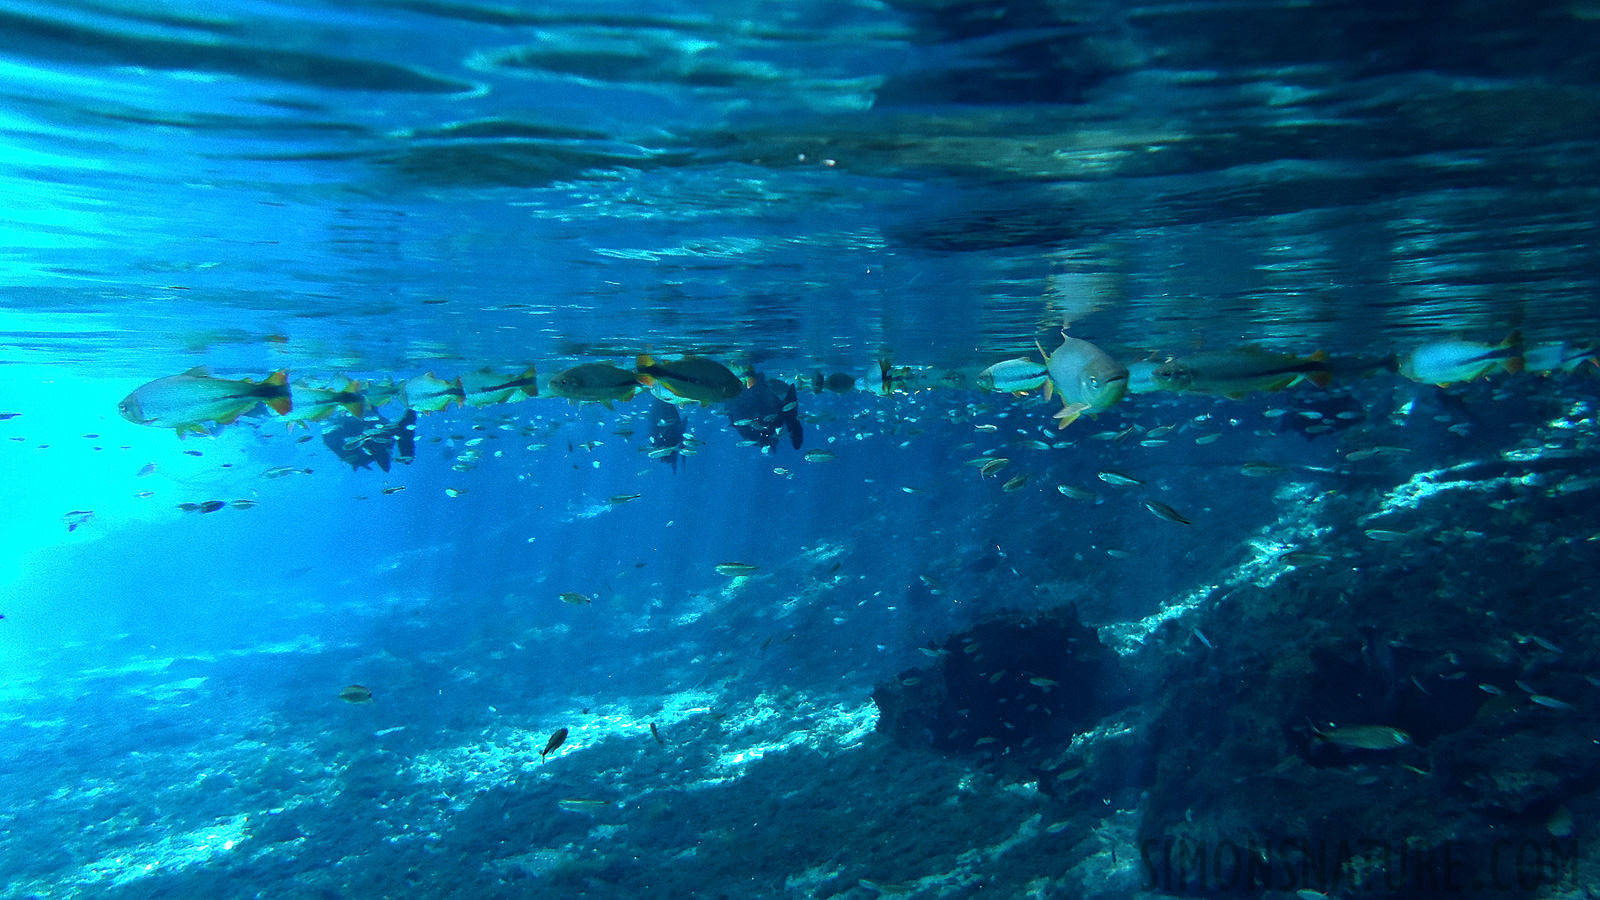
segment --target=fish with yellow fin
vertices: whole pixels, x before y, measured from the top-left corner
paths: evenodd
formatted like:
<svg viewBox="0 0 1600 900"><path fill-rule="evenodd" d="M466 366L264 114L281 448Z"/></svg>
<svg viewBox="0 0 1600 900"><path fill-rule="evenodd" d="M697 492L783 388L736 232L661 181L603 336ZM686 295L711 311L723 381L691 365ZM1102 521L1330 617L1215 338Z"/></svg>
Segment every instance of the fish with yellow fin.
<svg viewBox="0 0 1600 900"><path fill-rule="evenodd" d="M1051 396L1052 387L1063 403L1063 410L1055 415L1059 428L1065 428L1082 415L1101 412L1123 399L1128 389L1128 370L1090 342L1063 334L1063 342L1052 352L1045 355L1048 381L1044 384L1046 400Z"/></svg>
<svg viewBox="0 0 1600 900"><path fill-rule="evenodd" d="M1488 374L1498 368L1510 374L1522 371L1525 363L1523 344L1520 332L1514 332L1498 344L1459 340L1444 340L1428 342L1401 356L1398 362L1398 371L1403 377L1420 383L1444 386L1456 382L1470 381Z"/></svg>
<svg viewBox="0 0 1600 900"><path fill-rule="evenodd" d="M1161 390L1214 395L1237 399L1251 392L1283 390L1305 380L1322 387L1327 387L1333 375L1326 351L1318 351L1306 357L1270 351L1255 345L1235 349L1202 352L1187 357L1170 360L1156 367L1150 377L1155 386Z"/></svg>
<svg viewBox="0 0 1600 900"><path fill-rule="evenodd" d="M985 369L976 376L976 383L983 389L1018 394L1045 387L1049 384L1050 377L1047 365L1028 358L1016 358L997 363Z"/></svg>
<svg viewBox="0 0 1600 900"><path fill-rule="evenodd" d="M236 380L216 378L203 366L141 385L118 404L118 410L125 419L136 424L175 429L180 436L190 432L206 433L208 424L227 425L264 402L279 415L288 415L293 408L286 370L276 372L260 383L248 378Z"/></svg>
<svg viewBox="0 0 1600 900"><path fill-rule="evenodd" d="M361 391L360 383L345 379L344 385L336 389L313 388L303 382L296 382L289 385L291 410L283 415L290 425L325 420L341 409L356 417L365 416L370 410L370 405Z"/></svg>
<svg viewBox="0 0 1600 900"><path fill-rule="evenodd" d="M450 403L464 404L465 396L459 379L448 381L437 377L430 372L407 380L400 387L400 397L403 405L409 409L425 413L436 412L446 409Z"/></svg>
<svg viewBox="0 0 1600 900"><path fill-rule="evenodd" d="M668 362L659 362L647 354L637 357L636 373L638 381L646 386L656 397L670 403L698 402L708 404L732 400L745 390L745 384L728 368L709 358L691 355Z"/></svg>
<svg viewBox="0 0 1600 900"><path fill-rule="evenodd" d="M1596 345L1564 341L1530 346L1525 349L1525 371L1547 374L1576 372L1586 364L1600 368L1600 348Z"/></svg>
<svg viewBox="0 0 1600 900"><path fill-rule="evenodd" d="M512 376L485 369L460 375L459 381L463 394L463 405L478 407L510 402L521 394L523 398L534 398L539 395L536 367L530 366L518 375Z"/></svg>

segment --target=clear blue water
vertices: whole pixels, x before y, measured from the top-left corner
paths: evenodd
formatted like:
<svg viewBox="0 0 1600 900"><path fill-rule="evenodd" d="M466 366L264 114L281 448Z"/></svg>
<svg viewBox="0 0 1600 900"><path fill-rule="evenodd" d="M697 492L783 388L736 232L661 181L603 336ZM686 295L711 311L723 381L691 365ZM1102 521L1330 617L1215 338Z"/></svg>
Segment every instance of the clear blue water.
<svg viewBox="0 0 1600 900"><path fill-rule="evenodd" d="M1600 10L1589 4L862 2L144 3L13 2L0 15L0 591L0 897L805 897L1410 896L1429 892L1578 897L1594 883L1600 636L1593 619L1597 365L1585 360L1600 331ZM199 365L221 378L367 385L537 367L540 396L420 415L414 461L348 466L335 449L365 426L344 413L298 428L263 408L186 438L118 414L131 391ZM1329 356L1332 380L1265 391L1139 392L1058 432L1053 400L980 389L979 369L1056 346L1062 325L1125 364L1248 347ZM662 458L656 400L574 404L550 395L551 376L581 363L634 364L693 353L794 386L805 440L754 447L725 402L680 407L690 442ZM1559 341L1576 350L1568 372L1493 372L1445 387L1401 377L1394 361L1440 340L1474 340L1485 354L1510 334L1520 361ZM1269 875L1230 882L1225 848L1260 845ZM1313 880L1298 841L1329 848Z"/></svg>

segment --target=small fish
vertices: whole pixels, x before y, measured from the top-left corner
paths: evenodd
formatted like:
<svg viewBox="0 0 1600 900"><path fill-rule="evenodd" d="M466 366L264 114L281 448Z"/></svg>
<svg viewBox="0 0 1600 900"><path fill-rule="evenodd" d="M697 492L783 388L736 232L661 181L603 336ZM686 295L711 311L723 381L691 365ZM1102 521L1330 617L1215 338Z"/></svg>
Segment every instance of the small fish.
<svg viewBox="0 0 1600 900"><path fill-rule="evenodd" d="M242 510L254 508L258 505L258 501L250 499L239 499L228 502L228 504L231 508Z"/></svg>
<svg viewBox="0 0 1600 900"><path fill-rule="evenodd" d="M664 745L665 742L658 730L656 723L652 722L649 726L650 732L652 736L658 744Z"/></svg>
<svg viewBox="0 0 1600 900"><path fill-rule="evenodd" d="M467 492L467 489L449 488L445 488L444 491L449 497L454 498L461 496Z"/></svg>
<svg viewBox="0 0 1600 900"><path fill-rule="evenodd" d="M1095 495L1091 492L1074 486L1066 485L1057 485L1058 492L1070 499L1080 501L1092 500Z"/></svg>
<svg viewBox="0 0 1600 900"><path fill-rule="evenodd" d="M1409 536L1407 532L1379 529L1367 529L1364 533L1370 539L1381 542L1395 542L1403 540Z"/></svg>
<svg viewBox="0 0 1600 900"><path fill-rule="evenodd" d="M294 474L312 474L312 469L290 466L277 466L262 472L262 477L271 479L275 479Z"/></svg>
<svg viewBox="0 0 1600 900"><path fill-rule="evenodd" d="M70 533L78 527L88 522L94 516L94 512L90 510L76 510L67 512L63 517L63 521Z"/></svg>
<svg viewBox="0 0 1600 900"><path fill-rule="evenodd" d="M1501 696L1506 693L1503 689L1495 685L1487 683L1479 683L1478 689L1492 696Z"/></svg>
<svg viewBox="0 0 1600 900"><path fill-rule="evenodd" d="M1518 643L1533 643L1542 648L1550 652L1559 654L1564 652L1560 646L1540 636L1539 635L1517 635Z"/></svg>
<svg viewBox="0 0 1600 900"><path fill-rule="evenodd" d="M974 426L975 430L982 433L996 433L999 429L997 425L991 424L981 424Z"/></svg>
<svg viewBox="0 0 1600 900"><path fill-rule="evenodd" d="M544 760L547 754L554 751L562 745L568 736L568 728L562 727L553 732L549 738L545 747L541 752L541 762Z"/></svg>
<svg viewBox="0 0 1600 900"><path fill-rule="evenodd" d="M1145 499L1141 504L1157 517L1183 525L1193 524L1169 505L1157 500Z"/></svg>
<svg viewBox="0 0 1600 900"><path fill-rule="evenodd" d="M757 565L740 562L727 562L715 565L715 571L719 574L730 577L746 577L752 575L760 569Z"/></svg>
<svg viewBox="0 0 1600 900"><path fill-rule="evenodd" d="M216 500L209 500L198 504L197 508L200 513L205 514L211 513L220 510L226 505L224 501Z"/></svg>
<svg viewBox="0 0 1600 900"><path fill-rule="evenodd" d="M157 469L156 463L149 463L144 466L136 473L136 477L147 477L155 473Z"/></svg>
<svg viewBox="0 0 1600 900"><path fill-rule="evenodd" d="M608 502L613 505L621 505L640 498L642 494L635 493L633 494L623 494L615 495L609 498Z"/></svg>
<svg viewBox="0 0 1600 900"><path fill-rule="evenodd" d="M1538 694L1531 694L1529 700L1539 705L1558 710L1571 710L1577 708L1572 704L1546 695Z"/></svg>
<svg viewBox="0 0 1600 900"><path fill-rule="evenodd" d="M1244 463L1239 469L1242 474L1252 477L1268 477L1282 473L1288 470L1284 466L1264 461L1257 460Z"/></svg>
<svg viewBox="0 0 1600 900"><path fill-rule="evenodd" d="M1029 677L1029 683L1046 690L1059 686L1059 682L1049 678L1041 676Z"/></svg>
<svg viewBox="0 0 1600 900"><path fill-rule="evenodd" d="M587 605L592 602L591 598L581 593L569 592L563 592L558 595L560 600L569 604L576 605Z"/></svg>
<svg viewBox="0 0 1600 900"><path fill-rule="evenodd" d="M404 491L407 488L403 485L396 485L394 486L386 486L380 490L385 495L390 495Z"/></svg>
<svg viewBox="0 0 1600 900"><path fill-rule="evenodd" d="M978 385L987 390L1019 394L1044 387L1049 381L1049 371L1046 365L1027 358L1016 358L997 363L981 371L976 379Z"/></svg>
<svg viewBox="0 0 1600 900"><path fill-rule="evenodd" d="M1403 355L1398 362L1398 371L1403 377L1420 383L1441 385L1474 380L1500 368L1511 375L1523 370L1525 362L1521 332L1514 332L1497 345L1461 340L1444 340L1429 342Z"/></svg>
<svg viewBox="0 0 1600 900"><path fill-rule="evenodd" d="M980 466L979 471L982 476L987 477L992 475L1004 468L1009 464L1009 459L1005 458L990 458Z"/></svg>
<svg viewBox="0 0 1600 900"><path fill-rule="evenodd" d="M1373 725L1335 726L1326 730L1313 727L1313 732L1317 738L1343 748L1369 750L1385 750L1396 749L1410 743L1409 735L1403 731L1389 726Z"/></svg>
<svg viewBox="0 0 1600 900"><path fill-rule="evenodd" d="M589 814L594 814L613 807L613 803L609 801L582 799L563 799L557 802L561 809L568 811Z"/></svg>
<svg viewBox="0 0 1600 900"><path fill-rule="evenodd" d="M722 364L708 358L696 356L685 356L670 362L657 362L650 354L637 357L636 372L637 380L648 388L659 398L670 403L692 401L707 404L732 400L745 390L745 384Z"/></svg>
<svg viewBox="0 0 1600 900"><path fill-rule="evenodd" d="M1334 557L1328 554L1311 551L1297 551L1286 552L1278 558L1288 565L1300 567L1305 566L1319 565L1331 561Z"/></svg>
<svg viewBox="0 0 1600 900"><path fill-rule="evenodd" d="M837 459L836 455L826 451L820 450L810 450L803 453L803 458L809 462L825 462Z"/></svg>
<svg viewBox="0 0 1600 900"><path fill-rule="evenodd" d="M344 687L337 696L348 703L363 704L371 702L373 698L373 692L365 686L354 684Z"/></svg>
<svg viewBox="0 0 1600 900"><path fill-rule="evenodd" d="M1014 477L1003 484L1001 488L1002 492L1013 492L1022 488L1030 481L1030 475L1023 474Z"/></svg>
<svg viewBox="0 0 1600 900"><path fill-rule="evenodd" d="M1191 630L1193 634L1203 645L1209 649L1215 649L1214 645L1200 629L1196 626L1191 626Z"/></svg>
<svg viewBox="0 0 1600 900"><path fill-rule="evenodd" d="M1137 486L1144 483L1140 480L1127 476L1117 472L1109 470L1097 473L1097 477L1104 482L1117 486Z"/></svg>
<svg viewBox="0 0 1600 900"><path fill-rule="evenodd" d="M181 436L187 433L205 433L208 424L227 425L264 402L279 415L288 415L292 409L286 371L276 372L259 384L250 379L232 380L213 377L205 367L195 367L181 374L158 379L137 388L118 404L119 413L130 422L147 426L173 428Z"/></svg>

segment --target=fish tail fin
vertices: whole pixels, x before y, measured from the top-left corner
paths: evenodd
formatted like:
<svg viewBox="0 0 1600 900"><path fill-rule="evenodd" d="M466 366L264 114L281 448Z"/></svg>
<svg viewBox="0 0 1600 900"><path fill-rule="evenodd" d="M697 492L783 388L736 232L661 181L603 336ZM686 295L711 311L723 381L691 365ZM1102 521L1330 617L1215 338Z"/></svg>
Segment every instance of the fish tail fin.
<svg viewBox="0 0 1600 900"><path fill-rule="evenodd" d="M656 364L651 354L641 354L636 357L636 369L643 369L651 367Z"/></svg>
<svg viewBox="0 0 1600 900"><path fill-rule="evenodd" d="M881 393L884 397L888 395L893 391L893 382L891 360L886 356L882 356L877 359L880 373Z"/></svg>
<svg viewBox="0 0 1600 900"><path fill-rule="evenodd" d="M339 404L349 414L359 417L364 417L374 409L364 392L364 383L346 378L340 393L350 395L351 399Z"/></svg>
<svg viewBox="0 0 1600 900"><path fill-rule="evenodd" d="M539 390L537 380L537 369L536 365L530 365L518 378L519 381L525 382L521 387L521 391L527 397L536 399L539 395Z"/></svg>
<svg viewBox="0 0 1600 900"><path fill-rule="evenodd" d="M1525 364L1523 349L1523 338L1520 330L1514 330L1499 344L1500 348L1513 351L1513 354L1507 357L1502 364L1504 371L1509 374L1516 374L1524 370Z"/></svg>
<svg viewBox="0 0 1600 900"><path fill-rule="evenodd" d="M1308 362L1314 364L1315 368L1305 377L1319 388L1327 388L1332 380L1332 368L1324 365L1329 359L1329 353L1324 349L1318 349L1307 358Z"/></svg>
<svg viewBox="0 0 1600 900"><path fill-rule="evenodd" d="M1036 340L1036 345L1045 362L1046 368L1046 377L1043 386L1043 396L1046 404L1052 399L1053 391L1053 379L1048 375L1049 354L1045 352L1040 342Z"/></svg>
<svg viewBox="0 0 1600 900"><path fill-rule="evenodd" d="M1501 364L1502 369L1509 374L1515 374L1521 372L1525 367L1525 361L1523 349L1523 338L1520 329L1512 331L1498 346L1499 350L1508 351Z"/></svg>
<svg viewBox="0 0 1600 900"><path fill-rule="evenodd" d="M280 415L288 415L292 410L292 400L287 390L288 374L287 369L280 369L262 382L263 386L273 389L271 395L264 398L267 405L276 413Z"/></svg>

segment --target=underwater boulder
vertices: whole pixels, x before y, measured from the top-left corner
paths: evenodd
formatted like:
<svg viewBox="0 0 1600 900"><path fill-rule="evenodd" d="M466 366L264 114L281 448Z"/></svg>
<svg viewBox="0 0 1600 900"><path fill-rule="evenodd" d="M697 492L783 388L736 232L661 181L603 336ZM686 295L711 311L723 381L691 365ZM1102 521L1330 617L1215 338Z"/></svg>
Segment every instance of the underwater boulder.
<svg viewBox="0 0 1600 900"><path fill-rule="evenodd" d="M878 685L872 696L880 711L878 728L901 742L955 752L988 748L1000 751L1032 747L1042 750L1068 740L1131 703L1131 693L1117 656L1102 645L1095 631L1082 624L1074 610L1059 610L1037 615L1010 615L986 621L948 638L936 648L938 662L899 674L896 679Z"/></svg>

